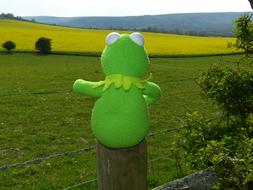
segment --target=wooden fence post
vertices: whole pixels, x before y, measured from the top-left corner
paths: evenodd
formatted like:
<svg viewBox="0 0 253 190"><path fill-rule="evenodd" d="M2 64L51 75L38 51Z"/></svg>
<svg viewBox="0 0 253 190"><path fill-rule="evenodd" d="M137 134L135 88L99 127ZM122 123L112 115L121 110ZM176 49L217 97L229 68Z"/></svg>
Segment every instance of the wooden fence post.
<svg viewBox="0 0 253 190"><path fill-rule="evenodd" d="M145 139L142 142L135 146L130 148L124 149L111 149L103 145L97 141L97 162L98 184L98 190L147 190L147 144Z"/></svg>

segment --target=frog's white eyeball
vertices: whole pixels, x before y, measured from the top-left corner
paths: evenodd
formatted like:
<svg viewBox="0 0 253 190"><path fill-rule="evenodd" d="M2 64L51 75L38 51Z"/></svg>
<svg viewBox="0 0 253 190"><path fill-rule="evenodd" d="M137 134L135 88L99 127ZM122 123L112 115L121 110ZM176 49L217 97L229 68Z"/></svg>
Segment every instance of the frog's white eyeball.
<svg viewBox="0 0 253 190"><path fill-rule="evenodd" d="M131 34L130 37L132 40L140 46L144 46L144 37L141 33L137 32L135 32Z"/></svg>
<svg viewBox="0 0 253 190"><path fill-rule="evenodd" d="M106 38L106 44L108 45L112 44L117 41L120 37L120 34L116 32L111 32L113 33L109 33Z"/></svg>

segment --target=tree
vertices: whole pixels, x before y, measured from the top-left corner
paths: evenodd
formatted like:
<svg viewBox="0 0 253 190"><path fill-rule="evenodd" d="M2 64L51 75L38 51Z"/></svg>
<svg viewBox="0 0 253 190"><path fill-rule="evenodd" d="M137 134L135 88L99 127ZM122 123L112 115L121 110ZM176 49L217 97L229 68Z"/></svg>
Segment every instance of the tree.
<svg viewBox="0 0 253 190"><path fill-rule="evenodd" d="M39 51L39 53L44 54L48 54L50 53L52 48L51 47L51 39L43 37L42 37L38 39L35 44L35 49Z"/></svg>
<svg viewBox="0 0 253 190"><path fill-rule="evenodd" d="M248 0L250 4L252 9L253 9L253 0Z"/></svg>
<svg viewBox="0 0 253 190"><path fill-rule="evenodd" d="M15 19L15 18L14 14L10 13L5 13L7 14L3 13L1 15L0 13L0 18L7 19Z"/></svg>
<svg viewBox="0 0 253 190"><path fill-rule="evenodd" d="M236 25L235 34L237 38L236 45L237 48L240 49L244 50L246 54L251 53L253 53L253 23L250 15L245 14L245 15L242 16L237 20L235 22Z"/></svg>
<svg viewBox="0 0 253 190"><path fill-rule="evenodd" d="M10 52L16 48L16 44L14 42L10 41L7 41L3 43L2 46L2 47L8 51L8 53L12 53Z"/></svg>

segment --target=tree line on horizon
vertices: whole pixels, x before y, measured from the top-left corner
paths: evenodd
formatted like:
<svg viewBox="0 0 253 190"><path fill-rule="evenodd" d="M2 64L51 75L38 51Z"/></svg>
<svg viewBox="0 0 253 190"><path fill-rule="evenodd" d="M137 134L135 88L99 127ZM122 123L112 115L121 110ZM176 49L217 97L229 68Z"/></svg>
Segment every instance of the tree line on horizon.
<svg viewBox="0 0 253 190"><path fill-rule="evenodd" d="M200 30L182 29L178 28L172 29L166 29L162 27L156 26L147 26L149 27L139 28L133 28L129 30L138 31L146 32L159 33L173 34L180 35L184 35L197 36L212 37L210 36L219 37L235 37L235 34L229 28L225 30L216 30L212 29L206 30ZM114 30L127 30L127 29L116 27L110 27L105 29ZM93 29L100 29L98 28L90 28Z"/></svg>
<svg viewBox="0 0 253 190"><path fill-rule="evenodd" d="M15 16L14 14L10 13L1 13L0 15L0 19L8 19L21 20L25 20L23 18L19 16Z"/></svg>

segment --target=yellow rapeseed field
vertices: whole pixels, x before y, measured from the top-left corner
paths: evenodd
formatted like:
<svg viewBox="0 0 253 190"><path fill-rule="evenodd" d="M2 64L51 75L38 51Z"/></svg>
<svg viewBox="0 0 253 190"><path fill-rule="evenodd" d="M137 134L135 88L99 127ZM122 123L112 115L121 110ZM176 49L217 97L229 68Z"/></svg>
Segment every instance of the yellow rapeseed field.
<svg viewBox="0 0 253 190"><path fill-rule="evenodd" d="M98 53L103 50L106 36L111 30L99 30L83 29L63 27L40 24L36 24L28 22L9 20L0 20L0 44L8 40L14 41L17 46L16 50L23 51L34 51L34 45L36 40L40 37L47 37L52 39L52 51L77 52L85 52ZM209 54L224 54L236 52L236 48L227 48L227 43L236 41L234 38L210 37L198 37L156 33L149 33L143 32L146 40L146 47L149 54L158 55L186 55ZM125 33L125 31L118 31L121 33Z"/></svg>

